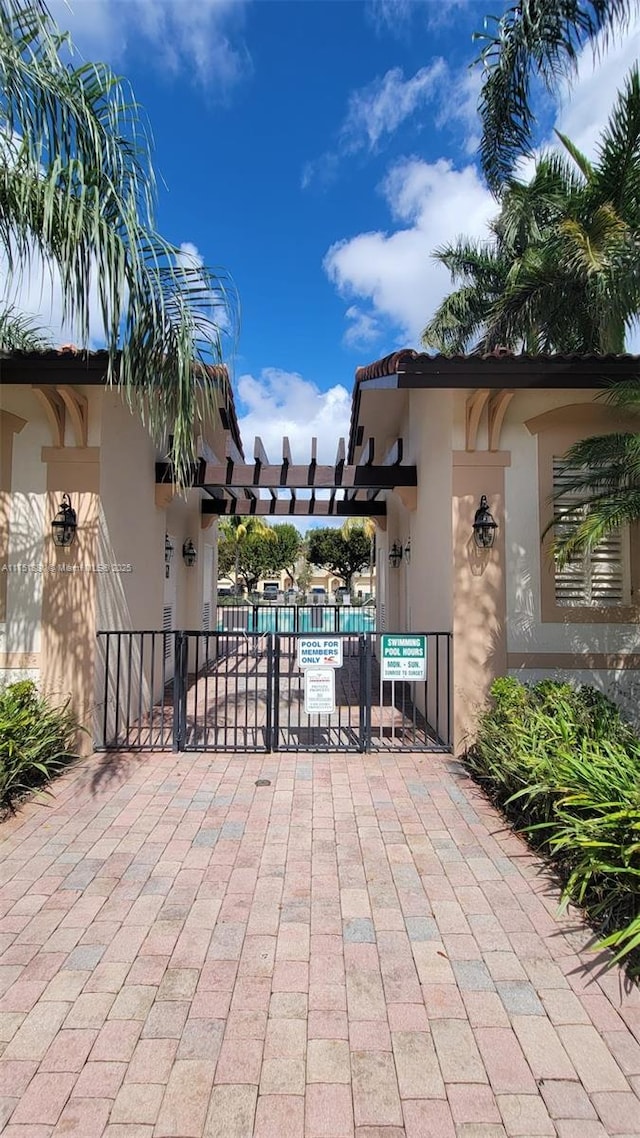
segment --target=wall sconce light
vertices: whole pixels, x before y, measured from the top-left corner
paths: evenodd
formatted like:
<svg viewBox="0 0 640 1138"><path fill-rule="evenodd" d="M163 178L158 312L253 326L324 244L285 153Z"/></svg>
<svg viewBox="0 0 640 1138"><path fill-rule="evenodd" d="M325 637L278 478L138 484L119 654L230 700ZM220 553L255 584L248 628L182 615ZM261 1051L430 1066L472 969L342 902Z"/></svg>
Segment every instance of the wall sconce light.
<svg viewBox="0 0 640 1138"><path fill-rule="evenodd" d="M398 568L403 556L403 547L395 540L389 553L389 559L390 563L393 568Z"/></svg>
<svg viewBox="0 0 640 1138"><path fill-rule="evenodd" d="M197 558L197 550L191 539L189 539L183 544L183 548L182 552L184 561L187 567L192 567L196 564Z"/></svg>
<svg viewBox="0 0 640 1138"><path fill-rule="evenodd" d="M482 494L479 507L476 511L473 524L473 531L475 543L479 549L487 549L492 547L495 539L496 531L498 527L488 507L487 497Z"/></svg>
<svg viewBox="0 0 640 1138"><path fill-rule="evenodd" d="M76 511L72 508L69 495L64 492L58 512L51 524L53 540L55 545L59 547L67 547L71 545L75 538L77 527L77 522Z"/></svg>
<svg viewBox="0 0 640 1138"><path fill-rule="evenodd" d="M410 565L411 559L411 539L409 538L404 548L404 558L406 563Z"/></svg>

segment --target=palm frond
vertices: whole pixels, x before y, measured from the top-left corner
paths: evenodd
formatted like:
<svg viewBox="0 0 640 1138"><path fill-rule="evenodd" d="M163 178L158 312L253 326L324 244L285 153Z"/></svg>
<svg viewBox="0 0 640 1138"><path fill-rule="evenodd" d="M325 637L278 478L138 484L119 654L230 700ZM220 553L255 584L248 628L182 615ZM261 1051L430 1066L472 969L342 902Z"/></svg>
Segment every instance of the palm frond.
<svg viewBox="0 0 640 1138"><path fill-rule="evenodd" d="M640 204L640 74L637 63L626 76L623 89L619 92L605 128L597 144L597 163L594 169L594 191L601 200L608 200L623 218L637 227Z"/></svg>
<svg viewBox="0 0 640 1138"><path fill-rule="evenodd" d="M575 73L578 51L585 42L594 42L599 33L605 38L614 34L638 8L637 0L521 0L499 17L487 17L484 31L473 37L483 45L478 61L483 69L483 83L479 102L482 130L480 149L482 165L490 187L496 192L508 178L518 157L531 154L531 140L536 121L531 105L532 76L537 75L550 92L556 91L560 82Z"/></svg>
<svg viewBox="0 0 640 1138"><path fill-rule="evenodd" d="M51 346L49 341L45 334L38 326L34 318L18 311L15 306L10 305L0 311L0 351L40 351L45 350Z"/></svg>
<svg viewBox="0 0 640 1138"><path fill-rule="evenodd" d="M593 167L587 158L566 135L556 130L555 134L571 157L587 182L591 180L593 176Z"/></svg>
<svg viewBox="0 0 640 1138"><path fill-rule="evenodd" d="M10 279L24 272L35 252L58 271L62 285L63 320L72 324L81 343L90 341L90 287L96 289L108 356L107 380L118 385L131 405L135 403L158 445L171 431L174 478L186 486L194 454L197 425L214 412L220 388L211 365L221 361L223 337L234 334L237 303L233 287L224 273L186 263L179 251L153 229L154 176L145 121L129 90L104 64L89 64L74 68L62 54L63 39L41 0L9 0L0 9L0 243L6 256ZM65 38L65 53L73 49Z"/></svg>

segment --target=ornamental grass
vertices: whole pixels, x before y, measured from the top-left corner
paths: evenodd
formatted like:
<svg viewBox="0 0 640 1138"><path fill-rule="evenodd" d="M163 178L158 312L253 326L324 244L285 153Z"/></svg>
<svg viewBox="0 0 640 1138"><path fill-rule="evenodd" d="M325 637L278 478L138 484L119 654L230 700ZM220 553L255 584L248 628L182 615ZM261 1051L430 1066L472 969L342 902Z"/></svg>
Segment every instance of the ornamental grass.
<svg viewBox="0 0 640 1138"><path fill-rule="evenodd" d="M491 689L492 703L480 716L476 742L467 755L467 764L474 778L536 850L549 858L563 885L563 905L571 901L583 908L600 937L597 948L612 948L614 961L623 961L632 976L640 976L640 738L611 701L594 688L550 681L527 686L508 676L495 681Z"/></svg>

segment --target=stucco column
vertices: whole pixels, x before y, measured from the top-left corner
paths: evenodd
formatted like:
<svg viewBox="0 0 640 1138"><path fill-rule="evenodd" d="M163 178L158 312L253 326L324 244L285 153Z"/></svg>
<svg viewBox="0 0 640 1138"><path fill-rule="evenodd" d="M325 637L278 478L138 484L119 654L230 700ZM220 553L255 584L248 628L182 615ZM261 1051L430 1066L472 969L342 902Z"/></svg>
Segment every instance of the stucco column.
<svg viewBox="0 0 640 1138"><path fill-rule="evenodd" d="M0 410L0 623L4 623L6 619L7 571L2 572L2 567L7 565L9 557L10 547L9 537L11 514L12 466L14 435L20 432L26 424L25 420L5 410Z"/></svg>
<svg viewBox="0 0 640 1138"><path fill-rule="evenodd" d="M62 700L71 696L72 705L81 725L87 728L88 734L81 733L77 742L82 754L92 752L92 722L95 699L96 622L100 512L100 477L99 448L48 448L43 448L42 459L47 465L47 498L45 518L41 648L41 678L43 690ZM72 546L60 549L53 544L51 522L58 510L63 492L68 492L77 515L77 534Z"/></svg>
<svg viewBox="0 0 640 1138"><path fill-rule="evenodd" d="M508 452L453 452L453 661L454 713L454 753L459 754L472 741L479 711L485 702L493 679L507 672L506 639L505 530L504 505L504 466L511 464ZM487 496L490 510L499 526L493 547L488 550L478 550L473 537L473 521L482 493Z"/></svg>

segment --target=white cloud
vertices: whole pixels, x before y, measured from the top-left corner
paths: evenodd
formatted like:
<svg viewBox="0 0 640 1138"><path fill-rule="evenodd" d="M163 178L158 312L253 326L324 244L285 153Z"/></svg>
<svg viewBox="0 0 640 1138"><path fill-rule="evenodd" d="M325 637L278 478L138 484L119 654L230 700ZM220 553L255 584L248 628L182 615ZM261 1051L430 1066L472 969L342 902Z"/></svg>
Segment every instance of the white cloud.
<svg viewBox="0 0 640 1138"><path fill-rule="evenodd" d="M406 79L401 68L393 68L367 85L352 92L349 97L346 114L339 130L336 147L304 165L301 177L301 188L306 189L313 183L325 187L336 179L341 160L363 151L373 153L380 149L410 117L430 104L435 108L432 120L438 130L452 126L464 131L462 145L466 153L475 154L479 140L477 110L477 103L481 80L480 72L466 68L454 72L442 58L436 56L431 63Z"/></svg>
<svg viewBox="0 0 640 1138"><path fill-rule="evenodd" d="M50 0L49 8L61 27L71 32L74 43L86 59L106 59L113 65L120 65L134 47L144 49L159 71L175 76L180 73L190 76L209 89L223 95L236 85L251 69L250 55L240 36L246 0Z"/></svg>
<svg viewBox="0 0 640 1138"><path fill-rule="evenodd" d="M348 153L366 147L373 151L383 136L391 134L420 106L431 100L440 88L447 71L446 63L438 57L430 66L422 68L413 76L405 80L401 68L393 68L367 86L352 93L349 99L347 114L341 133L344 148Z"/></svg>
<svg viewBox="0 0 640 1138"><path fill-rule="evenodd" d="M422 329L451 287L449 273L432 259L433 250L463 234L469 237L486 237L486 224L498 208L473 164L458 170L447 158L430 163L414 158L395 163L381 188L396 227L356 235L336 242L325 255L324 268L337 290L351 302L344 313L349 323L344 339L347 346L366 346L366 331L375 327L386 339L380 351L388 351L398 344L418 345ZM577 77L558 109L556 126L591 157L627 71L636 60L640 23L638 19L627 34L596 56L595 68L593 48L586 46L580 54ZM441 111L439 122L462 121L469 132L467 146L472 147L479 76L473 71L460 77L456 91ZM520 166L521 178L533 169L533 159ZM358 338L358 328L364 329L365 338ZM638 332L629 341L636 344Z"/></svg>
<svg viewBox="0 0 640 1138"><path fill-rule="evenodd" d="M242 375L236 384L240 405L239 424L247 455L252 453L254 436L260 436L272 463L281 461L283 435L289 438L294 461L302 463L310 459L310 438L318 438L318 461L328 463L334 462L339 438L347 436L351 406L350 393L339 383L322 393L316 385L299 374L272 367L262 369L258 378L248 374Z"/></svg>
<svg viewBox="0 0 640 1138"><path fill-rule="evenodd" d="M600 44L595 55L592 46L585 46L580 53L576 78L563 92L555 126L561 133L565 134L590 157L595 157L595 145L616 101L617 92L622 89L625 78L631 67L638 62L640 35L640 17L631 25L627 33L621 34L606 47Z"/></svg>
<svg viewBox="0 0 640 1138"><path fill-rule="evenodd" d="M446 93L441 101L435 124L440 128L451 124L463 126L464 134L464 150L470 156L475 156L478 150L480 139L479 119L477 109L482 80L481 68L464 68L457 76L448 73L445 88Z"/></svg>
<svg viewBox="0 0 640 1138"><path fill-rule="evenodd" d="M346 310L345 317L351 322L344 335L343 340L346 346L355 348L366 347L379 338L381 330L377 319L356 305L352 305Z"/></svg>
<svg viewBox="0 0 640 1138"><path fill-rule="evenodd" d="M392 215L402 226L389 234L379 231L361 234L333 245L324 259L325 270L342 295L359 300L358 312L365 311L373 320L387 328L391 340L417 346L424 325L450 287L449 273L430 257L434 249L460 235L479 236L484 234L487 221L495 214L496 204L472 165L457 171L448 160L441 159L432 165L416 158L402 161L392 168L382 188Z"/></svg>
<svg viewBox="0 0 640 1138"><path fill-rule="evenodd" d="M403 38L407 33L416 16L430 27L437 27L449 23L456 12L468 6L468 0L370 0L367 10L372 23L378 33L386 35L390 33L397 38Z"/></svg>

